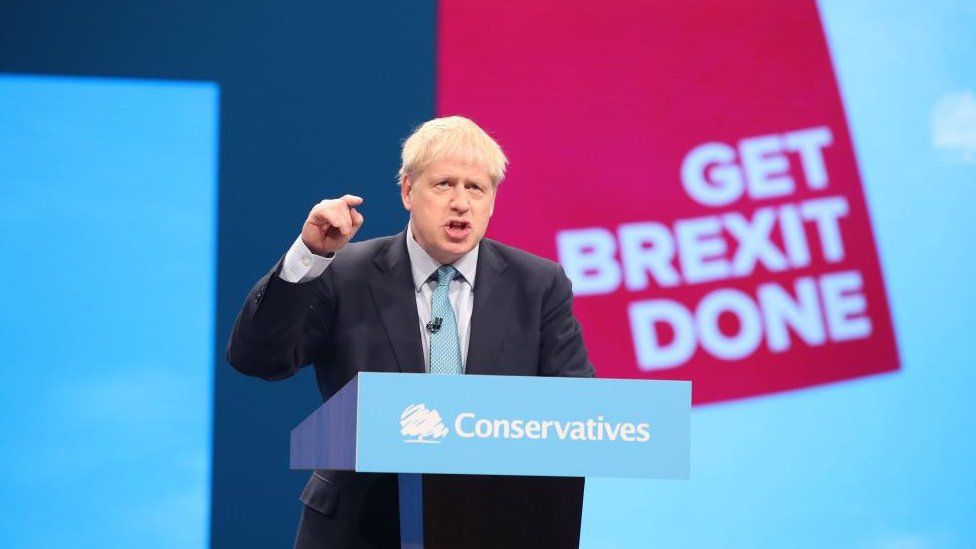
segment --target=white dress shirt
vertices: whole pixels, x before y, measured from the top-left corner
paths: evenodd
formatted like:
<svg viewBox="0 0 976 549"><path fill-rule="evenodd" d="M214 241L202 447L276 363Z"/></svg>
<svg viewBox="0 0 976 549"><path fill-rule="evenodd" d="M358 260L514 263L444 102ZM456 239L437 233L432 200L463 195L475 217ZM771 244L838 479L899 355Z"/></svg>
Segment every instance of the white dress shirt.
<svg viewBox="0 0 976 549"><path fill-rule="evenodd" d="M407 248L415 290L420 332L422 341L425 368L429 373L430 363L429 333L425 327L431 319L431 298L437 283L436 271L441 265L426 252L413 237L412 225L408 223L407 232ZM453 264L461 276L450 283L449 298L456 317L462 361L465 366L470 336L470 322L473 309L473 288L475 281L480 244L474 248ZM322 275L334 259L317 255L310 251L299 236L285 255L279 278L289 283L302 283L310 281Z"/></svg>

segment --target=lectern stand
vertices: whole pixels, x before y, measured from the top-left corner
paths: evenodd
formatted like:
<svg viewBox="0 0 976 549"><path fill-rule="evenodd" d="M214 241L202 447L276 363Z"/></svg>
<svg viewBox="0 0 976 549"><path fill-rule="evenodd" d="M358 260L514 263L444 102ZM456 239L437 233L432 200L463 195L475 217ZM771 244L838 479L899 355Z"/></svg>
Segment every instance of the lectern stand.
<svg viewBox="0 0 976 549"><path fill-rule="evenodd" d="M495 548L504 547L563 548L578 547L583 499L584 478L564 477L412 474L400 473L401 546L433 548Z"/></svg>
<svg viewBox="0 0 976 549"><path fill-rule="evenodd" d="M493 376L445 376L422 374L361 373L291 432L291 468L398 473L402 547L435 549L445 547L577 547L580 538L584 477L688 478L690 382Z"/></svg>

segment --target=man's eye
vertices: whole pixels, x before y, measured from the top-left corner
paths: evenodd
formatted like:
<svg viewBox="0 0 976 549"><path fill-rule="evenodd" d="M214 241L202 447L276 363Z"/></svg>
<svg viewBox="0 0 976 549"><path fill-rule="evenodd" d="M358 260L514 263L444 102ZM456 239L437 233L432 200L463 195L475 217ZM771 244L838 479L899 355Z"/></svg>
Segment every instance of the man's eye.
<svg viewBox="0 0 976 549"><path fill-rule="evenodd" d="M484 190L480 185L474 184L469 184L465 186L470 190L481 193L482 192L484 192Z"/></svg>
<svg viewBox="0 0 976 549"><path fill-rule="evenodd" d="M446 181L441 181L436 184L439 186L449 186L450 184L449 182L445 180Z"/></svg>

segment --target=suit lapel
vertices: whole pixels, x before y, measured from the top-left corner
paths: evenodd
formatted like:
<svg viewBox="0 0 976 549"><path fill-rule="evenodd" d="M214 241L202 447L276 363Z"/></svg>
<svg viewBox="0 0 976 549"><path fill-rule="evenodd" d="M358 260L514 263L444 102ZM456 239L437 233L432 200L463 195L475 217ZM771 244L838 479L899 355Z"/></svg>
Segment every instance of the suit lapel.
<svg viewBox="0 0 976 549"><path fill-rule="evenodd" d="M504 334L505 311L509 310L510 304L505 293L507 264L497 251L492 242L486 239L482 241L479 253L472 315L466 366L466 374L490 374L497 367L496 363L499 358Z"/></svg>
<svg viewBox="0 0 976 549"><path fill-rule="evenodd" d="M372 274L369 283L374 302L393 349L400 371L407 372L424 373L425 369L421 337L419 331L419 320L409 259L406 249L405 232L400 232L374 259L377 269Z"/></svg>

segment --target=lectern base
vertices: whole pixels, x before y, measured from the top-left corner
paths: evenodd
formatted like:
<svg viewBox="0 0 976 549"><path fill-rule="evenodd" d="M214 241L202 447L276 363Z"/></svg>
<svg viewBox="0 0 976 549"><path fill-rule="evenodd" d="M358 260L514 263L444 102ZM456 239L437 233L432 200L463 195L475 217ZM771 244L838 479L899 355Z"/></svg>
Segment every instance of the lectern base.
<svg viewBox="0 0 976 549"><path fill-rule="evenodd" d="M584 478L477 475L433 475L399 474L400 513L402 548L418 549L465 548L577 548L579 543L584 484Z"/></svg>

